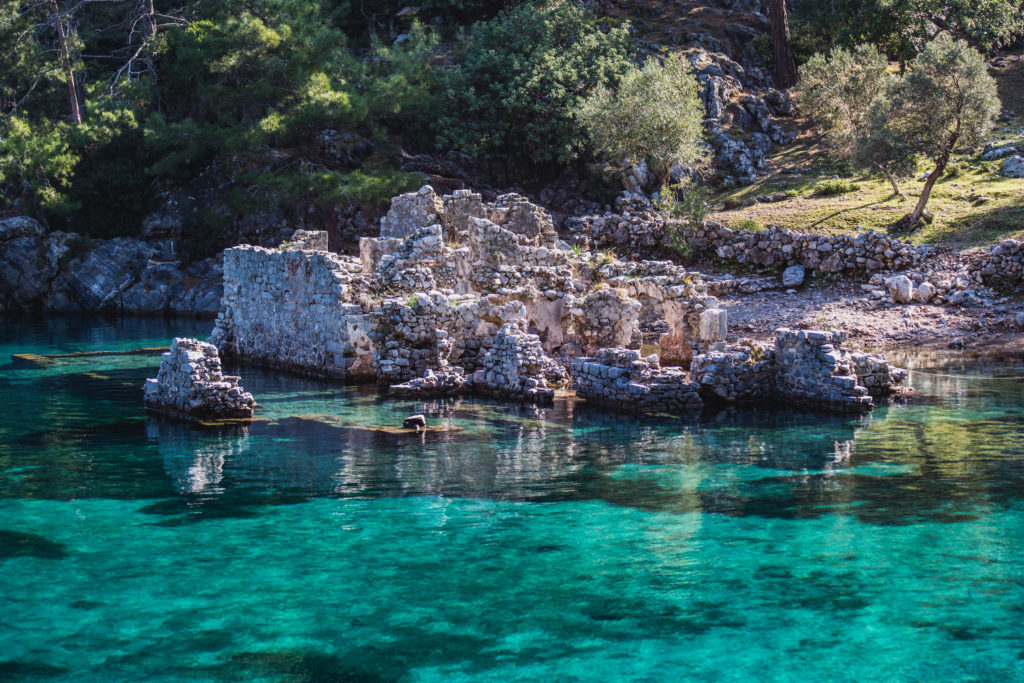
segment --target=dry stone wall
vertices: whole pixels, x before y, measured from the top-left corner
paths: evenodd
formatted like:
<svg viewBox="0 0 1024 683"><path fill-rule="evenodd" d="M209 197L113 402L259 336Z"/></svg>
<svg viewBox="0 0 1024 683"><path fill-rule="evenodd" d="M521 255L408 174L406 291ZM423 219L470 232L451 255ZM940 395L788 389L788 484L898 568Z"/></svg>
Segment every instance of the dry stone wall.
<svg viewBox="0 0 1024 683"><path fill-rule="evenodd" d="M824 407L839 412L866 412L872 408L873 402L866 388L860 385L853 361L844 347L845 333L839 332L779 329L775 337L775 388L780 395L805 404Z"/></svg>
<svg viewBox="0 0 1024 683"><path fill-rule="evenodd" d="M368 288L366 279L358 274L360 267L357 261L326 252L295 249L277 250L244 245L224 251L225 290L221 310L211 340L226 354L244 358L251 362L311 375L355 381L373 379L370 316L356 298Z"/></svg>
<svg viewBox="0 0 1024 683"><path fill-rule="evenodd" d="M703 402L699 395L699 385L689 379L688 374L680 368L662 368L656 355L642 358L639 351L621 348L601 350L592 356L574 359L571 364L572 386L579 396L590 402L627 413L659 412L679 412L702 408Z"/></svg>
<svg viewBox="0 0 1024 683"><path fill-rule="evenodd" d="M144 401L147 408L162 413L193 420L248 418L252 416L255 403L253 397L240 386L240 377L224 375L217 349L211 344L188 338L176 338L167 353L163 354L157 378L147 379L144 389Z"/></svg>
<svg viewBox="0 0 1024 683"><path fill-rule="evenodd" d="M702 397L708 402L745 403L758 402L769 398L774 394L776 369L774 348L747 340L726 351L714 351L696 356L690 368L691 375L700 387Z"/></svg>

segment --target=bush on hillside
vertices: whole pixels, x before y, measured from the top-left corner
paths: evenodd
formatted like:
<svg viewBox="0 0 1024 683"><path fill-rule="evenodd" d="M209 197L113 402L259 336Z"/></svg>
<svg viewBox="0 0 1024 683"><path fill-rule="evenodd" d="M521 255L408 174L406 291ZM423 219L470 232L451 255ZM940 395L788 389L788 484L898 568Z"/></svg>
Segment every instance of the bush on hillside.
<svg viewBox="0 0 1024 683"><path fill-rule="evenodd" d="M692 165L703 160L706 155L702 145L704 109L699 96L699 85L686 59L680 55L670 55L662 63L650 58L641 69L633 69L624 75L616 89L602 88L585 100L580 110L580 118L596 149L610 157L613 164L623 166L645 160L651 169L663 182L667 181L672 164Z"/></svg>

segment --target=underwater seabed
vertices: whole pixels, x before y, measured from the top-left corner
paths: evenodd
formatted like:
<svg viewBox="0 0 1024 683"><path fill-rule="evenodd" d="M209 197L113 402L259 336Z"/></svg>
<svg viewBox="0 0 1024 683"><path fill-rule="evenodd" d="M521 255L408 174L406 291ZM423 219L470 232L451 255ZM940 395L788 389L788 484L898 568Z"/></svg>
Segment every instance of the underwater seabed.
<svg viewBox="0 0 1024 683"><path fill-rule="evenodd" d="M854 418L788 410L732 410L680 418L624 417L564 399L545 409L475 400L422 403L387 400L370 391L244 368L243 380L262 405L252 425L204 428L145 414L141 404L141 385L160 357L132 354L68 358L40 365L5 363L11 354L54 354L166 346L174 335L206 336L209 323L59 318L0 320L0 677L21 680L637 680L757 681L1024 680L1024 363L950 355L914 364L911 382L926 397ZM410 412L424 412L439 431L411 436L373 428L399 424Z"/></svg>

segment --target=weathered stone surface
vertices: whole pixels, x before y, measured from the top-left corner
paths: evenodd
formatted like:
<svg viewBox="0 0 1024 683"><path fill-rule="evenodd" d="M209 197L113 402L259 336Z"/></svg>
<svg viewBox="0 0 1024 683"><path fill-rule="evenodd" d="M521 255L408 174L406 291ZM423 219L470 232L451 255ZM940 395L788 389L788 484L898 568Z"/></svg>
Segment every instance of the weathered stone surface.
<svg viewBox="0 0 1024 683"><path fill-rule="evenodd" d="M358 261L327 252L296 249L277 250L243 245L226 251L224 255L224 293L221 310L211 339L224 353L267 365L307 374L355 381L373 379L372 344L369 338L371 324L368 312L355 300L369 288Z"/></svg>
<svg viewBox="0 0 1024 683"><path fill-rule="evenodd" d="M805 276L805 268L800 265L788 266L783 272L782 277L782 284L786 287L798 287L803 284Z"/></svg>
<svg viewBox="0 0 1024 683"><path fill-rule="evenodd" d="M987 150L982 155L982 159L986 161L991 161L1001 159L1010 156L1018 154L1019 152L1018 148L1010 145L1004 145Z"/></svg>
<svg viewBox="0 0 1024 683"><path fill-rule="evenodd" d="M146 379L144 401L147 408L173 416L196 420L252 418L255 403L253 397L241 387L239 377L223 375L220 358L214 345L193 339L177 338L162 358L157 379Z"/></svg>
<svg viewBox="0 0 1024 683"><path fill-rule="evenodd" d="M60 312L110 312L142 314L216 315L221 297L220 270L211 261L199 262L185 269L177 261L160 261L155 247L148 242L127 238L92 240L71 233L55 232L49 234L33 219L21 217L0 222L0 306L12 310L40 310Z"/></svg>
<svg viewBox="0 0 1024 683"><path fill-rule="evenodd" d="M700 394L707 402L748 403L770 398L774 394L775 358L774 348L747 341L726 351L701 354L695 357L690 368L691 375L700 388Z"/></svg>
<svg viewBox="0 0 1024 683"><path fill-rule="evenodd" d="M639 351L621 348L601 349L594 356L574 359L571 364L572 386L580 397L597 404L627 413L660 412L680 412L700 409L703 404L698 392L700 385L690 380L685 370L678 368L661 368L657 356L642 358Z"/></svg>
<svg viewBox="0 0 1024 683"><path fill-rule="evenodd" d="M1024 156L1014 155L1004 160L1000 167L1000 175L1009 178L1024 178Z"/></svg>
<svg viewBox="0 0 1024 683"><path fill-rule="evenodd" d="M724 309L707 309L700 314L700 320L699 339L704 342L712 343L720 341L724 341L727 335L727 313Z"/></svg>
<svg viewBox="0 0 1024 683"><path fill-rule="evenodd" d="M474 373L471 379L474 394L535 402L550 402L553 398L555 389L569 384L569 376L564 367L547 356L537 335L526 333L519 323L508 323L501 328L483 362L483 367Z"/></svg>
<svg viewBox="0 0 1024 683"><path fill-rule="evenodd" d="M873 403L867 389L859 384L853 360L844 348L845 333L807 330L796 331L780 328L775 335L775 390L777 394L793 401L840 412L865 412L871 410Z"/></svg>
<svg viewBox="0 0 1024 683"><path fill-rule="evenodd" d="M914 283L905 274L887 279L886 285L894 302L899 303L912 303L915 299L915 294Z"/></svg>

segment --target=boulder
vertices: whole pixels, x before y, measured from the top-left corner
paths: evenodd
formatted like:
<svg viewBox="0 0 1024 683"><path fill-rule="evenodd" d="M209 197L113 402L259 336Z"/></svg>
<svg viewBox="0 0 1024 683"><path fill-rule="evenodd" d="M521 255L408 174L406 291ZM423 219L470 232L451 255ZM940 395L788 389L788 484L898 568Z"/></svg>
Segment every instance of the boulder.
<svg viewBox="0 0 1024 683"><path fill-rule="evenodd" d="M1010 178L1024 178L1024 156L1015 155L1006 159L1002 164L1000 168L1000 174L1005 177Z"/></svg>
<svg viewBox="0 0 1024 683"><path fill-rule="evenodd" d="M886 285L894 302L899 303L912 303L914 300L914 283L906 276L902 275L890 278L886 281Z"/></svg>
<svg viewBox="0 0 1024 683"><path fill-rule="evenodd" d="M413 429L417 431L421 429L426 429L427 425L425 416L421 414L417 414L406 418L403 422L403 429Z"/></svg>
<svg viewBox="0 0 1024 683"><path fill-rule="evenodd" d="M917 287L914 295L916 300L921 303L927 303L932 300L936 293L936 287L931 283L926 281L922 283Z"/></svg>
<svg viewBox="0 0 1024 683"><path fill-rule="evenodd" d="M1019 151L1015 146L1005 145L991 149L983 153L982 159L986 161L991 161L1001 159L1013 155L1018 154Z"/></svg>
<svg viewBox="0 0 1024 683"><path fill-rule="evenodd" d="M782 278L782 284L786 287L798 287L803 284L805 276L805 267L798 265L788 267L783 271Z"/></svg>

